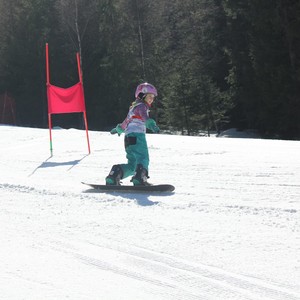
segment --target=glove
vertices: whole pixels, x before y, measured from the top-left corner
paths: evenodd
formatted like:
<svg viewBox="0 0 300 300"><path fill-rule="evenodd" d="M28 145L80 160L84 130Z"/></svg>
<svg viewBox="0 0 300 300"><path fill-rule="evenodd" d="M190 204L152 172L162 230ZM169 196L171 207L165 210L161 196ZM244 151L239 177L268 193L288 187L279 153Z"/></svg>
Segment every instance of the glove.
<svg viewBox="0 0 300 300"><path fill-rule="evenodd" d="M112 134L116 134L117 133L119 137L124 131L123 128L122 129L121 124L119 124L109 132Z"/></svg>
<svg viewBox="0 0 300 300"><path fill-rule="evenodd" d="M146 122L146 127L155 133L157 133L161 130L160 129L157 125L154 119L149 118Z"/></svg>

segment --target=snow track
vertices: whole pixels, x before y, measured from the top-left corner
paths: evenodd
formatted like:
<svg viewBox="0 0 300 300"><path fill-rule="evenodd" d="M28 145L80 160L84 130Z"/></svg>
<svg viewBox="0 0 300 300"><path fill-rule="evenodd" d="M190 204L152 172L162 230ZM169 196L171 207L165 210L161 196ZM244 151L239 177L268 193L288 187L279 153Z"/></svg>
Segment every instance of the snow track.
<svg viewBox="0 0 300 300"><path fill-rule="evenodd" d="M227 299L246 299L253 300L257 299L268 300L279 300L284 299L295 300L300 299L300 294L292 292L286 287L271 283L263 280L226 271L222 269L202 264L191 262L168 255L129 245L125 248L124 244L120 244L110 241L106 241L106 246L102 245L96 245L86 241L75 245L70 251L70 244L66 249L61 245L57 244L56 250L64 252L89 266L109 273L113 273L123 277L144 282L154 290L164 288L160 292L162 299L217 299L220 294ZM110 257L114 257L113 262Z"/></svg>
<svg viewBox="0 0 300 300"><path fill-rule="evenodd" d="M123 161L123 139L103 132L90 132L92 155L86 155L86 145L81 144L86 132L74 130L55 130L54 157L49 157L48 145L41 146L48 138L48 130L0 126L1 140L4 144L0 149L1 160L0 193L0 298L6 300L49 300L58 299L87 300L224 300L300 300L300 228L300 167L296 162L300 160L300 142L244 139L226 139L152 135L148 136L151 161L151 183L169 183L176 186L176 192L170 195L118 194L98 194L79 182L84 181L101 183L112 165Z"/></svg>

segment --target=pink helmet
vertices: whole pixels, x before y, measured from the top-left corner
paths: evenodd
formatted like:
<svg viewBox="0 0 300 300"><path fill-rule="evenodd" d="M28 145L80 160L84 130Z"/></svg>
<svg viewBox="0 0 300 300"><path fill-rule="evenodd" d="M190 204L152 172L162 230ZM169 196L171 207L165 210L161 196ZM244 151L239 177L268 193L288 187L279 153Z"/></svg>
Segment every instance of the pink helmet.
<svg viewBox="0 0 300 300"><path fill-rule="evenodd" d="M155 95L156 96L158 95L157 92L156 88L153 85L146 82L144 83L143 83L137 86L135 93L135 98L139 98L138 97L140 93L146 94L148 94L150 93Z"/></svg>

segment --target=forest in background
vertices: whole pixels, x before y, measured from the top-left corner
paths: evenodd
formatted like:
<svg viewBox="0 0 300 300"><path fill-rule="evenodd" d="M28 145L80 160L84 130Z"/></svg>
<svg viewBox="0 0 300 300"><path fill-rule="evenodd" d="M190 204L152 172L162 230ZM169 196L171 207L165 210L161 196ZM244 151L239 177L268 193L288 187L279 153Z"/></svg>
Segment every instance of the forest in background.
<svg viewBox="0 0 300 300"><path fill-rule="evenodd" d="M196 135L201 130L219 132L231 127L257 130L263 137L290 139L300 139L300 0L158 0L0 0L0 94L7 91L16 100L17 124L23 126L47 127L46 71L45 66L45 44L49 42L50 66L50 82L57 86L68 87L78 82L76 51L81 57L89 129L106 130L123 121L130 104L134 99L135 88L140 83L146 81L156 85L159 94L151 113L162 129ZM64 127L81 127L83 123L80 114L55 115L54 124Z"/></svg>

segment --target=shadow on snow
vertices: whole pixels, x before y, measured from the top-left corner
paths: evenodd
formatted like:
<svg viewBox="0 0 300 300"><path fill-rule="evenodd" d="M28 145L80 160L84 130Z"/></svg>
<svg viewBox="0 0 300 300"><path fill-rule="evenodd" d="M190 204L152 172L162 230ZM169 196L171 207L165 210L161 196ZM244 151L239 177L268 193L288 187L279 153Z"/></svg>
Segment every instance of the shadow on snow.
<svg viewBox="0 0 300 300"><path fill-rule="evenodd" d="M69 161L63 162L56 162L48 161L53 157L51 156L44 161L43 163L33 170L33 171L28 177L32 176L38 169L47 168L57 167L62 166L70 166L67 171L69 171L75 166L79 164L84 158L88 156L89 155L86 155L81 158L81 159Z"/></svg>

